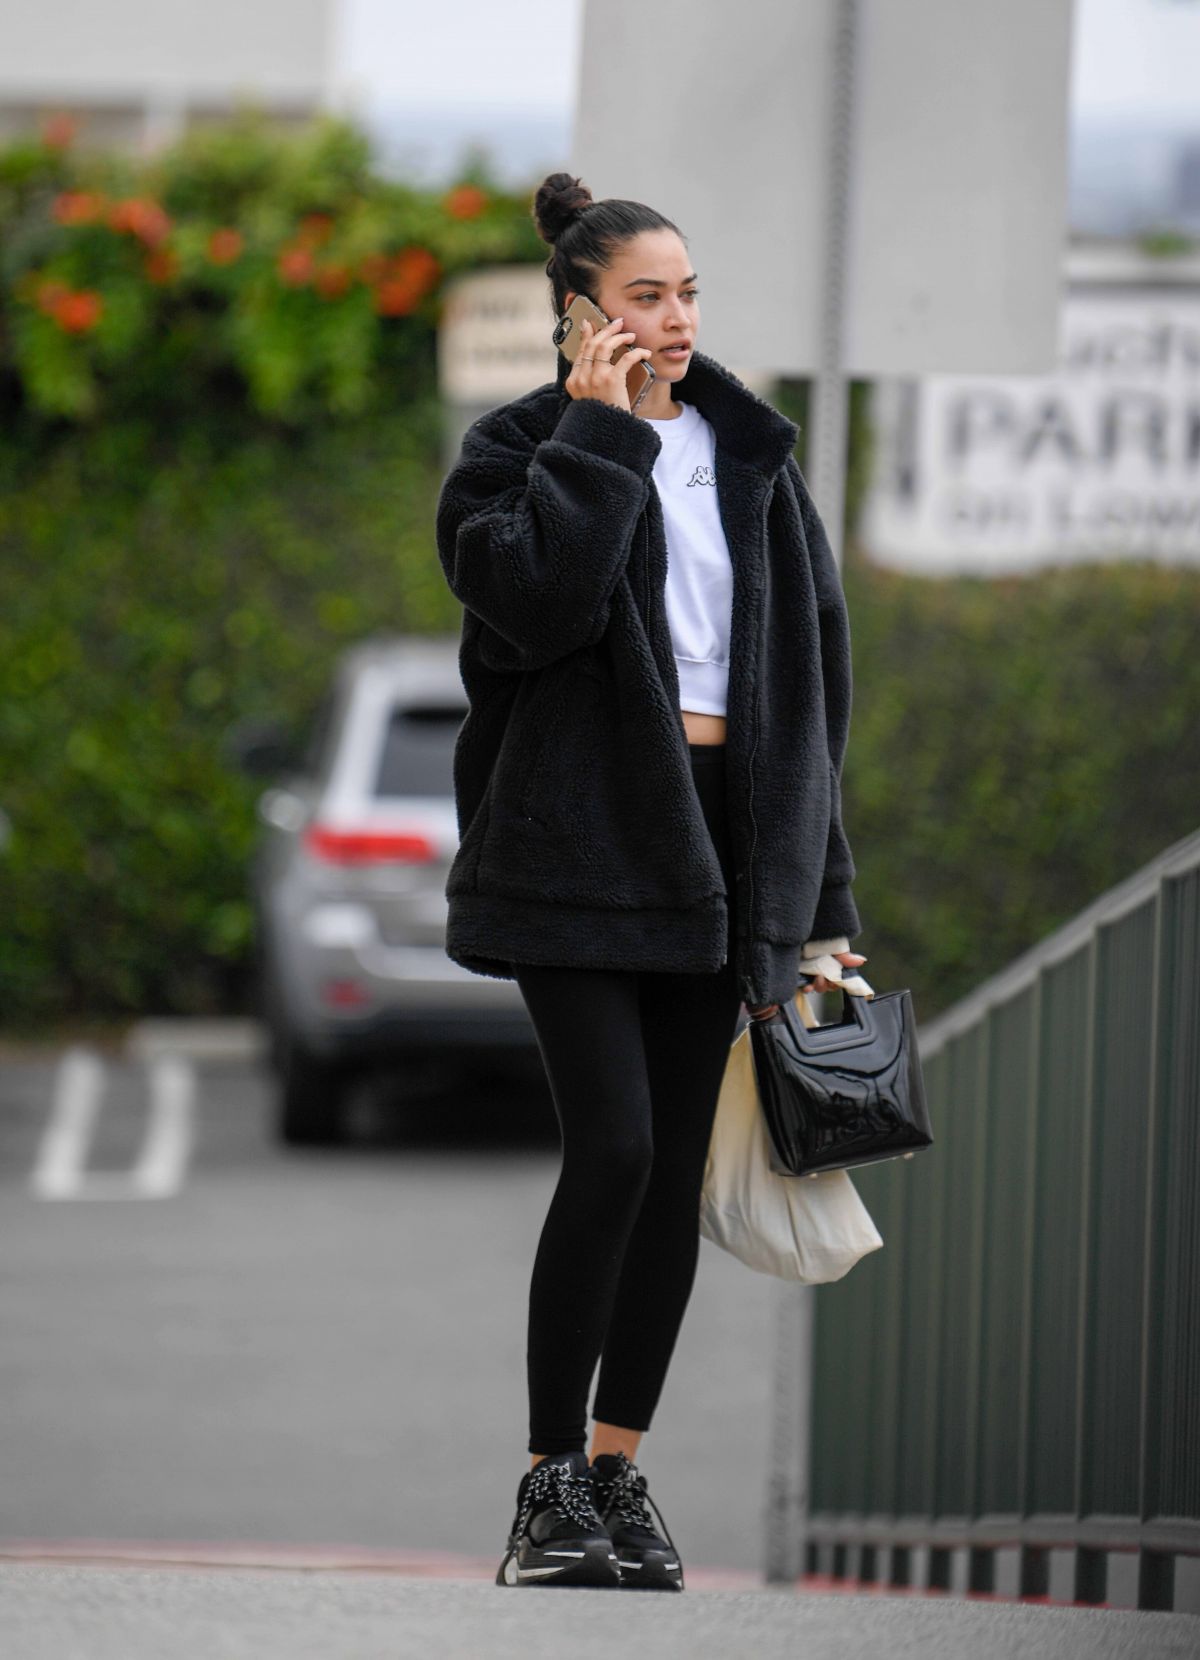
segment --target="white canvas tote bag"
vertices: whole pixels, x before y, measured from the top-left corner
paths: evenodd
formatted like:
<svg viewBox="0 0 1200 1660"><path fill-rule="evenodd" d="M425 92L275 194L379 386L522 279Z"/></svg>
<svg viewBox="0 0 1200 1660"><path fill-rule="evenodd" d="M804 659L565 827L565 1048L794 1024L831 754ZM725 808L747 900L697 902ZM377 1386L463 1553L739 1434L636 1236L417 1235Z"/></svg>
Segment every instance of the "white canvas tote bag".
<svg viewBox="0 0 1200 1660"><path fill-rule="evenodd" d="M859 1259L884 1243L846 1170L825 1171L810 1177L783 1176L770 1169L767 1131L758 1100L748 1025L732 1043L718 1101L701 1197L700 1233L756 1271L805 1283L824 1283L842 1278Z"/></svg>

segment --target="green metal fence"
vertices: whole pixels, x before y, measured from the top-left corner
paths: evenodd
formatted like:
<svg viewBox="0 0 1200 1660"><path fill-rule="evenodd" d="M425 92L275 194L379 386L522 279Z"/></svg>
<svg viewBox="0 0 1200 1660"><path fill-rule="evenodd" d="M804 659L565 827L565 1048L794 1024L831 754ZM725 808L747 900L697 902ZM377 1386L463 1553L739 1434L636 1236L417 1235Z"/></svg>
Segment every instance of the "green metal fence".
<svg viewBox="0 0 1200 1660"><path fill-rule="evenodd" d="M852 1175L886 1242L843 1280L816 1290L805 1569L865 1584L910 1585L916 1560L927 1565L926 1586L950 1588L952 1551L966 1547L967 1591L994 1591L997 1549L1017 1549L1018 1596L1047 1595L1051 1551L1073 1551L1074 1601L1105 1602L1109 1551L1137 1552L1138 1607L1173 1607L1176 1555L1200 1556L1200 832L1181 842L918 1033L936 1144L913 1159L866 1166Z"/></svg>

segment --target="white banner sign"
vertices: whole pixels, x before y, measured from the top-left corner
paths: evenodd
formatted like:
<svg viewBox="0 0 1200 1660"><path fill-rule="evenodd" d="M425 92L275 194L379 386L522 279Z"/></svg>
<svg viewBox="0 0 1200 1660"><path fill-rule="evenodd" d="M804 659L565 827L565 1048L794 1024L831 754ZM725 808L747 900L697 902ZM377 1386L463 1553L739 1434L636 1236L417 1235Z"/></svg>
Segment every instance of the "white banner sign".
<svg viewBox="0 0 1200 1660"><path fill-rule="evenodd" d="M915 381L883 380L874 392L876 457L873 482L860 525L860 537L876 562L926 573L1009 574L1056 562L1147 557L1181 563L1200 563L1200 288L1102 288L1065 294L1061 313L1058 369L1047 376L934 375Z"/></svg>

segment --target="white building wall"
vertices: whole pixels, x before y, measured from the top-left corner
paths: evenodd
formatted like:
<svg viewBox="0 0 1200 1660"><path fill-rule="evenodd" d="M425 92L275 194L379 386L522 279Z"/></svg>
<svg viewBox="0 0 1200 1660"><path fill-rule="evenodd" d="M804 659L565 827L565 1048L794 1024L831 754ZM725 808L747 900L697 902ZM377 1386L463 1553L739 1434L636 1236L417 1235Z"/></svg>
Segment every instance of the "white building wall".
<svg viewBox="0 0 1200 1660"><path fill-rule="evenodd" d="M284 117L304 117L327 101L332 73L336 0L77 0L0 0L3 40L0 56L0 133L28 130L49 114L65 111L80 116L84 139L148 142L167 137L192 121L220 116L247 100Z"/></svg>

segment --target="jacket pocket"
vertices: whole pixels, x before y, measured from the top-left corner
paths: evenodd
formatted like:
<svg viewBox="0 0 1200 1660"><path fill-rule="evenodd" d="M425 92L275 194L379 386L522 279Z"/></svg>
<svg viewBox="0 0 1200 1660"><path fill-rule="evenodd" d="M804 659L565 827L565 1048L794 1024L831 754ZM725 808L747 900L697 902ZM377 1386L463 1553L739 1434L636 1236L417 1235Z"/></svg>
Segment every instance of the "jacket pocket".
<svg viewBox="0 0 1200 1660"><path fill-rule="evenodd" d="M558 664L553 664L526 674L511 713L499 761L501 792L510 812L514 810L525 817L530 799L536 793L537 783L550 759L562 722L564 701L570 694Z"/></svg>
<svg viewBox="0 0 1200 1660"><path fill-rule="evenodd" d="M601 680L585 668L578 655L568 664L542 673L547 677L542 696L529 702L523 722L522 745L524 752L518 771L517 803L523 816L547 828L558 826L575 812L589 810L587 778L598 762L595 754L597 705L604 692Z"/></svg>

